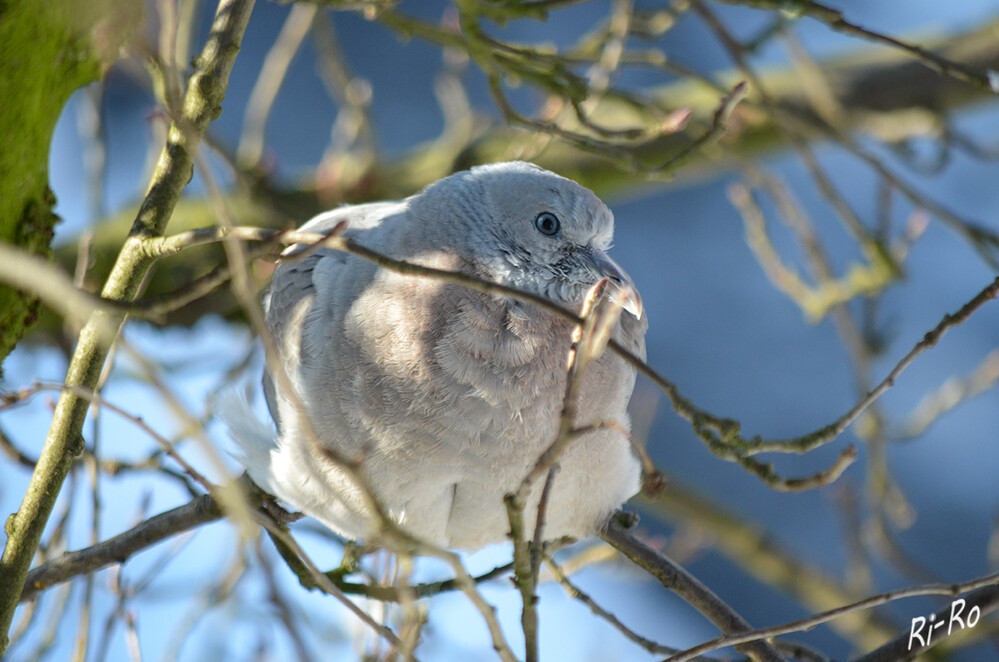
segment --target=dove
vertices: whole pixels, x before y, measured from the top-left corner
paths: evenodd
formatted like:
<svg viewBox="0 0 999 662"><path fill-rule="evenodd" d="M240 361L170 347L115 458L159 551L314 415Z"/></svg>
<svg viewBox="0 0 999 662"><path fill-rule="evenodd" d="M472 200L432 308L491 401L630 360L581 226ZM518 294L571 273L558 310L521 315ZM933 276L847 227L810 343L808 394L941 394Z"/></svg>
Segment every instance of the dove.
<svg viewBox="0 0 999 662"><path fill-rule="evenodd" d="M290 246L264 297L267 326L278 352L272 363L285 374L264 373L263 389L273 423L260 420L244 400L223 413L250 478L265 491L345 537L377 542L379 528L368 503L374 496L383 512L413 537L444 548L471 550L510 539L510 526L503 496L515 491L559 432L574 323L538 306L442 280L397 273L343 251ZM635 283L608 255L615 223L611 211L593 192L564 177L523 161L483 165L445 177L405 200L343 206L316 216L299 229L323 234L345 222L344 235L369 249L413 264L461 273L538 295L579 315L587 291L606 280L606 295L623 308L611 336L644 361L647 321ZM626 434L630 424L627 407L637 377L633 367L608 350L587 366L580 386L574 424L612 423L574 438L559 458L547 505L544 540L590 537L640 486L641 466ZM324 448L349 459L365 479L363 487ZM525 513L538 507L545 476L530 487Z"/></svg>

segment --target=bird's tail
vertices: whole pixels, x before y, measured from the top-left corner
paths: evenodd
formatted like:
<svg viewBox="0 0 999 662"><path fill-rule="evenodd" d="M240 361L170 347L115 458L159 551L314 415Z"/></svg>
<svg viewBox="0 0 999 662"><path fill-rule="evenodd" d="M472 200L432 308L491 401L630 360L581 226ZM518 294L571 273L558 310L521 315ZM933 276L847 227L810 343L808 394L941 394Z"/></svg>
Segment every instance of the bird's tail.
<svg viewBox="0 0 999 662"><path fill-rule="evenodd" d="M277 432L273 425L260 419L253 410L243 389L230 389L219 394L213 408L215 415L227 426L230 438L238 445L241 452L232 454L246 469L255 483L269 493L275 494L270 478L271 473L272 452L277 450Z"/></svg>

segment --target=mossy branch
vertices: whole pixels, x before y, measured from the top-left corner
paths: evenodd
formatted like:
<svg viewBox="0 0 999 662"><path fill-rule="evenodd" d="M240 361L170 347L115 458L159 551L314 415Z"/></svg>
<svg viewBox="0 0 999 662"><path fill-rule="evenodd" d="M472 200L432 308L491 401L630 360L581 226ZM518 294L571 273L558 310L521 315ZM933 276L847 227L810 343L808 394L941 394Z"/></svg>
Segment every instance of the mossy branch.
<svg viewBox="0 0 999 662"><path fill-rule="evenodd" d="M143 241L162 234L184 187L191 180L195 152L207 125L218 116L232 67L254 0L221 0L206 44L187 87L182 111L171 126L167 143L155 170L151 186L102 291L104 299L129 300L137 294L152 259L143 248ZM81 431L90 403L68 389L60 396L48 435L20 508L6 522L7 543L0 564L0 655L7 649L8 632L31 562L70 466L83 447ZM81 333L66 379L67 386L94 389L110 348L101 329L121 327L125 316L117 311L100 310L93 314Z"/></svg>
<svg viewBox="0 0 999 662"><path fill-rule="evenodd" d="M68 3L58 0L14 0L0 3L0 100L0 134L3 138L3 148L0 152L0 243L10 244L46 258L51 256L50 244L58 217L53 212L55 199L48 186L48 162L50 141L59 115L71 94L80 87L100 78L108 66L116 59L119 46L127 40L141 22L142 3L137 0L97 0L80 3ZM36 321L39 309L37 298L27 291L0 285L0 362Z"/></svg>

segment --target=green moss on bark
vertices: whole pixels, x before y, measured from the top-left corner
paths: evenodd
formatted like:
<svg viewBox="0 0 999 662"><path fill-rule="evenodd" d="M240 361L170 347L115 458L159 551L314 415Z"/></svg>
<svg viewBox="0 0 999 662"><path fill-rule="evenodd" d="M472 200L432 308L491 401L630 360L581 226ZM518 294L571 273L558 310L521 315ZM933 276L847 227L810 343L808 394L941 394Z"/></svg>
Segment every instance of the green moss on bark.
<svg viewBox="0 0 999 662"><path fill-rule="evenodd" d="M48 157L50 142L59 114L74 90L101 77L108 66L116 59L119 46L136 27L141 17L141 4L135 0L83 2L67 0L5 0L0 3L0 107L0 139L4 147L0 152L0 241L19 246L31 252L48 256L57 216L52 211L55 200L48 186ZM28 294L0 285L0 362L7 356L37 318L38 301Z"/></svg>

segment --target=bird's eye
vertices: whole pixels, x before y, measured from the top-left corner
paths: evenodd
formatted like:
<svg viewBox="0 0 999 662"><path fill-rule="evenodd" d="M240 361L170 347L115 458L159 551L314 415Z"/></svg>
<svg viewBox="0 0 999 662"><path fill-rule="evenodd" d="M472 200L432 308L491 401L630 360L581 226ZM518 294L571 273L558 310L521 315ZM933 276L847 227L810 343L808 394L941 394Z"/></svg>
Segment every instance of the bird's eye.
<svg viewBox="0 0 999 662"><path fill-rule="evenodd" d="M535 218L535 226L539 232L547 236L554 236L560 231L560 221L555 215L549 212L542 212Z"/></svg>

